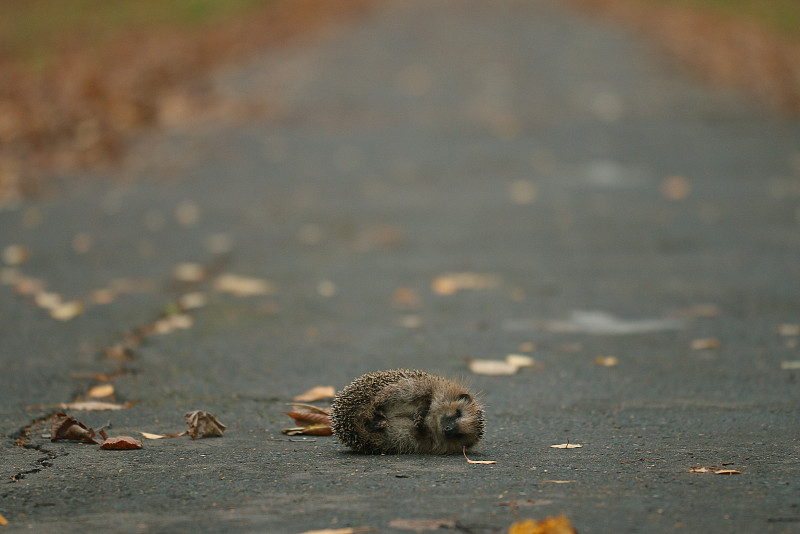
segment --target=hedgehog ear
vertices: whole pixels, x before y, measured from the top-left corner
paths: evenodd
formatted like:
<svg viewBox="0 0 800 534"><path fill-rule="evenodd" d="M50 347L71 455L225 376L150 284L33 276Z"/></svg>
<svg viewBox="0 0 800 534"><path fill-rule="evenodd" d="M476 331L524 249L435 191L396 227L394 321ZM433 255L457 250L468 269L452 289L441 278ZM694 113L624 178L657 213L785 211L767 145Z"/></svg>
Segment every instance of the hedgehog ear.
<svg viewBox="0 0 800 534"><path fill-rule="evenodd" d="M467 393L462 393L464 394L460 394L457 398L457 401L464 401L462 402L468 403L472 402L472 397L471 395Z"/></svg>

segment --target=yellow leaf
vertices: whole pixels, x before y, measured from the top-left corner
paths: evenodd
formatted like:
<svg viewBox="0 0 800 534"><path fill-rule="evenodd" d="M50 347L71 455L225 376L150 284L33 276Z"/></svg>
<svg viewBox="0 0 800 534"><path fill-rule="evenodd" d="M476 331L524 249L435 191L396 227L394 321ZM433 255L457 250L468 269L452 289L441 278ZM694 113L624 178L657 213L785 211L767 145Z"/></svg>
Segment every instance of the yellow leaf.
<svg viewBox="0 0 800 534"><path fill-rule="evenodd" d="M496 464L497 462L498 461L490 460L478 461L469 459L466 454L466 448L465 446L462 450L463 454L465 458L469 464Z"/></svg>
<svg viewBox="0 0 800 534"><path fill-rule="evenodd" d="M0 515L0 526L4 526L8 524L8 522L6 518L1 514Z"/></svg>
<svg viewBox="0 0 800 534"><path fill-rule="evenodd" d="M508 534L577 534L577 532L568 519L564 515L555 517L548 517L541 521L536 521L532 519L528 519L524 521L514 523L509 527Z"/></svg>
<svg viewBox="0 0 800 534"><path fill-rule="evenodd" d="M88 396L92 398L99 398L108 397L114 394L114 386L111 384L101 384L91 388L88 393Z"/></svg>
<svg viewBox="0 0 800 534"><path fill-rule="evenodd" d="M466 360L471 371L476 374L493 376L508 375L514 374L519 370L519 366L500 360L484 360L467 358Z"/></svg>
<svg viewBox="0 0 800 534"><path fill-rule="evenodd" d="M613 356L597 356L594 361L598 365L608 367L613 367L618 365L619 361L617 357Z"/></svg>

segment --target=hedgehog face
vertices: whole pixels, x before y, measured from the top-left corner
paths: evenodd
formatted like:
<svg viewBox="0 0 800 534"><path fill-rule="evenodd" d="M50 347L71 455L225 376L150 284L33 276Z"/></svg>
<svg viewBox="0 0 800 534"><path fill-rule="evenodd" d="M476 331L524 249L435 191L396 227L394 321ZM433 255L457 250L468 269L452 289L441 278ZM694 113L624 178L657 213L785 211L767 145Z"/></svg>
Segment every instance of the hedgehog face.
<svg viewBox="0 0 800 534"><path fill-rule="evenodd" d="M482 409L475 401L471 395L465 392L461 392L432 399L427 422L432 435L436 436L442 447L449 453L461 452L463 447L471 447L480 440L484 432L484 422Z"/></svg>

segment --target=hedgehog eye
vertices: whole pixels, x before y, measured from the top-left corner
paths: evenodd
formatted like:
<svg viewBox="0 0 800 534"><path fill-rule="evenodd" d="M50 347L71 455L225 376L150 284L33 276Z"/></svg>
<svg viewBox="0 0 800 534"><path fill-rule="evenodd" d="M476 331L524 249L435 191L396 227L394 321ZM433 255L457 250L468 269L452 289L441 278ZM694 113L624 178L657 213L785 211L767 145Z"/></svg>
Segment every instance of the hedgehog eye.
<svg viewBox="0 0 800 534"><path fill-rule="evenodd" d="M472 401L472 399L471 395L470 395L466 393L462 394L457 397L457 401L464 401L462 402L468 403Z"/></svg>
<svg viewBox="0 0 800 534"><path fill-rule="evenodd" d="M455 413L455 417L457 418L461 418L462 417L462 413L461 409L457 409Z"/></svg>

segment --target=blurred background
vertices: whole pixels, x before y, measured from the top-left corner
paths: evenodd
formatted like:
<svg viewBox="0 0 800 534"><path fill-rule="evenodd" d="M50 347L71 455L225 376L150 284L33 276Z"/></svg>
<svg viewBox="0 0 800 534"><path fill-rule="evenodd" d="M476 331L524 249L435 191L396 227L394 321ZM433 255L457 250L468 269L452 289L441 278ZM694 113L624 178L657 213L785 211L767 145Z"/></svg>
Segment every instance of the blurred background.
<svg viewBox="0 0 800 534"><path fill-rule="evenodd" d="M269 117L270 109L264 102L229 102L202 79L205 73L269 47L279 46L308 35L342 17L353 17L381 0L111 0L0 0L0 205L39 193L47 186L46 175L70 170L101 167L117 163L124 155L125 139L144 128L181 124L201 116L218 120L239 120L248 117ZM651 38L690 72L713 85L742 88L768 112L796 116L800 110L800 0L542 0L567 4L602 17L608 17Z"/></svg>

